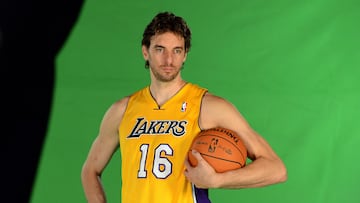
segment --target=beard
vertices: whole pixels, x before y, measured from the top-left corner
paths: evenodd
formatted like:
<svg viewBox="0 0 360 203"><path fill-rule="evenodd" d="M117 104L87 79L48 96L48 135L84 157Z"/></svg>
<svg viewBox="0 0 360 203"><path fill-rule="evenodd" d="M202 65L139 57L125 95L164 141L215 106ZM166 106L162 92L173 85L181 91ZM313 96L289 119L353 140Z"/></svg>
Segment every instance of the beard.
<svg viewBox="0 0 360 203"><path fill-rule="evenodd" d="M154 76L158 81L165 82L169 82L173 80L179 75L181 68L174 72L168 73L162 73L153 68L150 67L151 70Z"/></svg>

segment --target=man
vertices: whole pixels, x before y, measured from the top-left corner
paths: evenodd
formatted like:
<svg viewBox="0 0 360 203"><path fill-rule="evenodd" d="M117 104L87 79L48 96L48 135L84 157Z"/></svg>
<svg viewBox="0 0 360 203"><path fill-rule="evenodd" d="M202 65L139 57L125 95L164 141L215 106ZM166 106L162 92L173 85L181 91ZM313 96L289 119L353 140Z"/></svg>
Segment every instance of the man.
<svg viewBox="0 0 360 203"><path fill-rule="evenodd" d="M103 118L98 135L91 148L82 170L82 182L88 202L106 202L105 192L101 184L100 176L115 151L120 147L122 162L122 202L132 203L162 202L201 203L210 202L207 188L238 188L259 187L284 182L287 178L286 169L282 161L263 138L252 129L234 106L223 98L211 94L205 89L182 79L181 70L191 46L191 33L189 27L183 19L169 12L162 12L157 14L143 32L142 51L145 62L145 67L149 68L151 81L150 85L116 102L108 109ZM242 138L248 150L248 157L253 161L243 168L223 173L216 173L212 167L206 162L197 151L192 152L198 161L197 167L191 167L187 159L187 154L193 138L202 130L219 126L233 130Z"/></svg>

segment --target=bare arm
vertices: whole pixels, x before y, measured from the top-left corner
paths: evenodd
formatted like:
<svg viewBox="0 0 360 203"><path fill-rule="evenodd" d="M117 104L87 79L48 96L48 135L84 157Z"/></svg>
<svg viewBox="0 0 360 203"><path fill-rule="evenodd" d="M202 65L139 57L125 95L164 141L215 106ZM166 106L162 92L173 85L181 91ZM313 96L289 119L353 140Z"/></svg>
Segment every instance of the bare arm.
<svg viewBox="0 0 360 203"><path fill-rule="evenodd" d="M82 183L86 198L89 203L106 203L106 198L105 193L101 181L101 176L102 172L106 166L109 162L113 154L119 146L119 141L118 128L127 104L128 98L125 98L115 103L108 109L103 118L100 127L99 133L92 145L86 160L83 166L81 173L81 177Z"/></svg>
<svg viewBox="0 0 360 203"><path fill-rule="evenodd" d="M238 188L261 187L286 181L287 177L286 168L282 161L263 137L253 130L237 109L229 102L219 97L209 94L207 94L204 98L202 105L202 109L200 117L200 124L202 129L206 129L221 126L233 130L243 139L248 151L248 156L252 161L251 163L240 169L235 170L223 173L216 173L212 167L203 159L200 154L195 152L194 154L198 159L199 163L197 167L191 167L186 160L187 169L185 173L189 180L199 187L206 188Z"/></svg>

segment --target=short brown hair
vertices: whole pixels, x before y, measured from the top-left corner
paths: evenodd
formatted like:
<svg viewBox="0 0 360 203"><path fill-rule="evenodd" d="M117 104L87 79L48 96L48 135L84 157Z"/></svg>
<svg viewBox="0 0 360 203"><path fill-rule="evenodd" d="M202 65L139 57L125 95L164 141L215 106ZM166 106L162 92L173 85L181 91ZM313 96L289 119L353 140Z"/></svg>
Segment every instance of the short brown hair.
<svg viewBox="0 0 360 203"><path fill-rule="evenodd" d="M148 48L149 48L150 44L150 38L156 34L161 34L167 32L172 32L184 38L185 44L185 52L189 52L191 45L191 32L185 20L181 17L177 16L173 13L169 12L161 12L157 14L147 26L144 31L143 35L142 44Z"/></svg>

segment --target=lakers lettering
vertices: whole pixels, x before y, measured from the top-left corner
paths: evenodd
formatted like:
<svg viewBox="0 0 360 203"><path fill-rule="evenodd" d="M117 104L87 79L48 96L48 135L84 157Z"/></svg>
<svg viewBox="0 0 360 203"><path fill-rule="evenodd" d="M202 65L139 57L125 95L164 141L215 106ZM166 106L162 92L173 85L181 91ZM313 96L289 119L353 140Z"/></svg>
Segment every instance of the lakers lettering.
<svg viewBox="0 0 360 203"><path fill-rule="evenodd" d="M145 135L166 134L171 134L175 136L181 136L185 134L186 130L186 126L188 122L185 120L153 120L149 121L144 118L137 118L136 124L134 126L131 132L127 137L128 138L136 138L142 136L140 135Z"/></svg>

